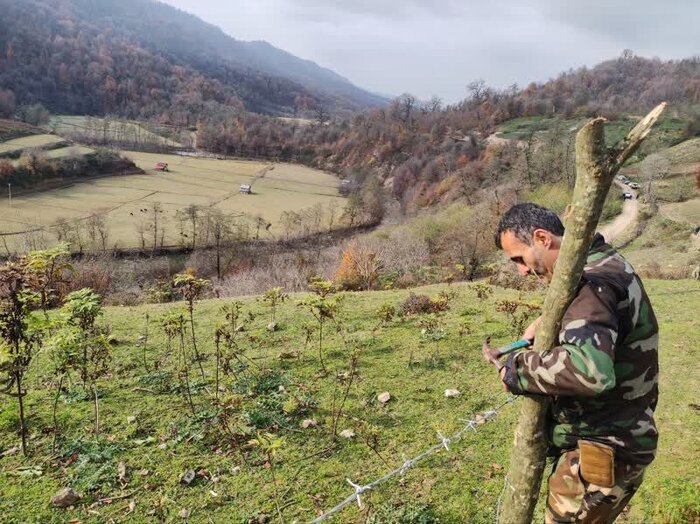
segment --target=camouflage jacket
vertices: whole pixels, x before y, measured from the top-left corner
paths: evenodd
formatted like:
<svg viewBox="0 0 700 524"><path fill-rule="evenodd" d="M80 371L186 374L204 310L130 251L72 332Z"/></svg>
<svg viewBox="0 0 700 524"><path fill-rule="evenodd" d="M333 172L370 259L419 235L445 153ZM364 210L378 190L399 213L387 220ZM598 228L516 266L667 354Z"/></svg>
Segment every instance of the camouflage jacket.
<svg viewBox="0 0 700 524"><path fill-rule="evenodd" d="M550 433L550 442L555 448L564 449L574 448L579 438L596 440L614 446L621 461L637 464L649 464L654 458L658 437L653 416L658 396L658 325L648 297L639 278L626 260L604 241L602 236L596 235L589 254L577 295L565 313L557 347L540 353L531 350L511 355L507 361L504 382L514 394L543 394L553 396Z"/></svg>

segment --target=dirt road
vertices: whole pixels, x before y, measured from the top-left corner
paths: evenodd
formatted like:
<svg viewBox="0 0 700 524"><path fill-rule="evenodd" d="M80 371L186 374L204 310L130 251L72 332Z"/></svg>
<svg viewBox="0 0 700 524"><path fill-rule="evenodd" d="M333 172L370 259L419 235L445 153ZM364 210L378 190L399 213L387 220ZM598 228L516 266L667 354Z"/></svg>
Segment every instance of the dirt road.
<svg viewBox="0 0 700 524"><path fill-rule="evenodd" d="M638 193L621 182L615 179L614 184L624 192L632 193L633 199L624 200L622 212L611 222L601 226L598 230L604 237L608 243L612 242L617 238L635 222L639 210Z"/></svg>

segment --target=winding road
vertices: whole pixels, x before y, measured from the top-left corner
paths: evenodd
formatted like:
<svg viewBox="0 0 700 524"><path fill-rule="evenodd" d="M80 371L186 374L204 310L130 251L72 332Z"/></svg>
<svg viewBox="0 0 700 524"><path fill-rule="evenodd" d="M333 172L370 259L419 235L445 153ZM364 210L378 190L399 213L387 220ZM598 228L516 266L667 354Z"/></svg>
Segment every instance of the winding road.
<svg viewBox="0 0 700 524"><path fill-rule="evenodd" d="M627 192L633 195L633 199L624 200L622 211L613 221L599 227L598 232L602 234L607 242L610 243L621 236L636 220L639 210L638 192L625 185L617 179L613 181L623 192Z"/></svg>

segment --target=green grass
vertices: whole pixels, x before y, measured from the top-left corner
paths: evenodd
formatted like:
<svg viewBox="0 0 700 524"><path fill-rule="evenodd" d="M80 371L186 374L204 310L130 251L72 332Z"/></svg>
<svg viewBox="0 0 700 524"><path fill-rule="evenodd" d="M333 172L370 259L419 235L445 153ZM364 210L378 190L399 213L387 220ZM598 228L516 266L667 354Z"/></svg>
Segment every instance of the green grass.
<svg viewBox="0 0 700 524"><path fill-rule="evenodd" d="M345 478L361 483L372 481L437 442L437 430L449 435L463 425L462 419L490 408L505 399L493 369L481 360L479 345L487 333L499 344L514 339L503 315L495 312L496 300L518 299L518 292L500 289L481 305L469 285L452 285L458 293L435 341L421 338L419 319L395 320L373 332L375 309L385 302L397 305L407 296L408 290L349 294L346 298L344 320L350 347L359 351L358 377L348 394L347 417L341 417L339 429L354 428L358 437L331 445L329 431L335 372L347 371L349 350L333 330L328 330L326 357L331 376L319 377L317 353L312 342L306 347L303 326L312 322L310 315L288 301L278 312L279 332L268 333L266 308L253 298L245 299L244 312L255 316L241 336L248 355L266 372L266 380L252 380L244 370L237 380L226 376L224 390L235 393L248 423L263 427L275 420L279 427L269 430L285 439L274 466L286 522L309 522L319 510L328 509L351 493ZM31 458L10 454L0 462L0 509L7 522L101 522L127 519L131 522L176 521L181 510L191 511L190 522L243 522L262 513L275 517L272 477L264 459L253 450L245 449L246 463L231 439L207 422L214 413L208 393L198 384L195 400L200 415L192 417L181 395L171 389L176 381L144 371L136 338L143 332L146 312L152 318L147 358L151 365L164 354L164 340L155 323L164 312L183 304L108 308L103 323L110 326L116 339L112 374L99 383L103 433L98 437L90 436L91 406L77 384L59 401L61 436L58 456L50 452L50 407L53 381L46 352L35 361L30 377L32 391L29 397ZM700 350L700 284L691 281L671 282L651 281L646 284L661 323L661 396L657 414L661 437L658 457L649 470L640 494L633 499L630 522L689 522L700 513L700 463L697 458L699 428L696 365ZM336 522L365 523L368 514L417 514L416 505L425 507L444 523L492 522L512 444L512 431L519 407L507 406L496 420L410 471L402 481L393 481L363 498L365 509L360 513L355 505L345 510ZM207 387L213 389L213 329L223 318L218 308L226 301L212 300L197 305L197 326L200 351L206 354ZM0 415L0 450L16 446L16 403L5 398ZM73 511L50 509L47 499L65 485L76 488L86 499ZM202 473L191 487L183 487L179 476L189 468ZM319 427L302 431L299 423L305 418L317 419ZM384 407L375 400L381 391L389 391L393 399ZM457 387L463 394L455 399L445 399L443 390ZM443 284L414 291L432 295L447 288ZM126 485L118 482L118 463L126 464ZM310 401L305 412L289 399L296 396ZM300 351L299 359L279 360L280 353ZM469 326L471 334L459 335L460 323ZM173 361L166 361L160 371L172 371ZM538 294L522 296L525 301L541 300ZM416 364L409 369L407 364L411 351ZM367 444L374 442L381 459ZM123 496L110 503L96 501Z"/></svg>
<svg viewBox="0 0 700 524"><path fill-rule="evenodd" d="M682 269L686 269L697 262L697 249L692 240L693 227L688 224L683 223L664 217L664 205L661 212L647 221L641 234L622 250L625 256L637 269L658 265L661 270L673 272Z"/></svg>
<svg viewBox="0 0 700 524"><path fill-rule="evenodd" d="M530 134L548 129L552 124L555 119L536 116L534 117L523 117L510 120L501 124L498 128L498 132L502 138L523 140L527 139Z"/></svg>
<svg viewBox="0 0 700 524"><path fill-rule="evenodd" d="M65 139L61 136L45 134L34 135L17 138L0 143L0 155L14 154L29 149L40 149L49 148L65 142Z"/></svg>
<svg viewBox="0 0 700 524"><path fill-rule="evenodd" d="M669 150L674 160L688 162L700 162L700 159L687 160L688 157L697 157L697 146L694 142L700 143L700 139L689 140L683 143L694 143L685 146L679 143L683 139L686 120L675 115L667 114L662 116L656 125L653 132L642 146L639 152L629 160L627 164L633 164L651 153ZM533 116L513 119L500 124L497 129L500 137L508 139L527 140L532 133L536 138L544 132L554 129L560 129L562 134L579 128L591 118L570 118ZM639 120L640 115L623 115L616 120L605 122L605 137L607 145L612 145L623 139Z"/></svg>
<svg viewBox="0 0 700 524"><path fill-rule="evenodd" d="M562 182L558 183L542 185L530 191L524 196L523 201L535 203L553 210L559 215L563 215L564 211L571 200L573 190L568 187L566 183ZM621 191L614 185L608 195L605 202L600 221L602 223L615 218L622 210L622 206Z"/></svg>
<svg viewBox="0 0 700 524"><path fill-rule="evenodd" d="M668 177L664 180L655 183L655 187L657 194L658 200L663 203L672 203L683 202L700 197L700 191L696 190L695 175L681 175Z"/></svg>
<svg viewBox="0 0 700 524"><path fill-rule="evenodd" d="M700 163L700 138L693 138L676 145L662 152L662 155L666 157L672 165L689 165L694 166Z"/></svg>
<svg viewBox="0 0 700 524"><path fill-rule="evenodd" d="M106 215L111 245L122 247L136 247L140 244L136 227L149 216L140 209L150 209L154 202L162 203L166 245L177 245L180 239L176 213L192 204L215 207L227 213L254 216L260 215L273 224L271 230L274 235L282 233L281 214L286 211L299 211L317 204L342 206L344 201L338 194L338 180L335 176L313 169L290 164L277 164L261 178L256 177L268 164L255 161L236 161L134 152L123 152L147 173L140 175L114 176L76 183L66 187L14 197L11 208L6 200L0 200L0 217L3 232L23 231L37 227L49 227L59 219L78 221L96 213ZM252 183L254 193L250 195L239 194L239 185ZM158 172L154 169L156 162L168 162L170 172ZM11 248L22 241L21 234L7 238ZM52 233L47 233L48 241L53 242Z"/></svg>
<svg viewBox="0 0 700 524"><path fill-rule="evenodd" d="M82 156L94 153L93 149L83 146L68 146L70 147L65 147L51 150L46 153L47 157L53 159L69 157L74 156Z"/></svg>

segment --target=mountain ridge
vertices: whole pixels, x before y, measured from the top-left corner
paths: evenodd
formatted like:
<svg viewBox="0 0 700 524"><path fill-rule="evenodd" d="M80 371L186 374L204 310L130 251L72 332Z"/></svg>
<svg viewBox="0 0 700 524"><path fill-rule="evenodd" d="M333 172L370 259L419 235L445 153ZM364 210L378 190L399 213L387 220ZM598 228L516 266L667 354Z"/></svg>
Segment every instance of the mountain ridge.
<svg viewBox="0 0 700 524"><path fill-rule="evenodd" d="M291 116L312 114L322 108L325 112L342 113L383 106L387 100L357 87L340 75L311 61L297 57L266 42L244 42L228 35L219 28L177 8L152 0L124 0L118 3L112 0L0 0L0 89L12 89L19 104L40 102L56 112L105 114L113 112L123 116L167 119L167 106L176 103L178 96L195 91L194 87L174 84L198 84L201 91L208 91L197 104L213 100L218 104L265 114ZM150 89L169 91L168 95L154 102L160 93L141 93L142 110L108 103L93 91L103 91L112 78L124 97L131 88L122 84L135 76L138 84L148 84ZM143 68L140 77L128 66L135 61ZM81 56L70 57L65 48L79 48ZM87 97L91 102L77 101L75 97ZM165 87L158 87L160 77ZM89 83L90 90L80 89Z"/></svg>

